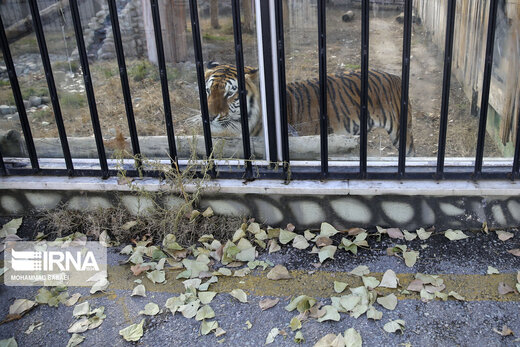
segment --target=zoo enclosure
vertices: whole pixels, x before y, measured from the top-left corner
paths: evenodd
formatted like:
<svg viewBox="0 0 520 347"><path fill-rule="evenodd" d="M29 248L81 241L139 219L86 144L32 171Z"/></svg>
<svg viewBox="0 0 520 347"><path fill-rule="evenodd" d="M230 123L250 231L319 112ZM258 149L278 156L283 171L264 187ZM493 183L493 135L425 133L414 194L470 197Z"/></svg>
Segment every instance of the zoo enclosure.
<svg viewBox="0 0 520 347"><path fill-rule="evenodd" d="M361 0L362 12L361 63L362 89L360 106L361 122L359 162L328 162L329 141L327 131L328 120L326 106L327 89L325 83L327 70L326 57L325 0L318 0L318 35L316 44L319 54L320 100L320 162L297 162L289 157L289 134L285 106L285 87L284 22L282 1L256 1L257 17L262 38L259 42L259 58L263 87L266 91L265 139L267 160L253 160L247 117L241 117L243 160L235 161L245 168L217 164L211 174L220 178L282 178L301 179L393 179L397 178L424 179L473 179L484 178L513 179L519 176L520 142L516 136L514 157L511 164L501 164L483 168L483 154L493 61L498 0L491 0L487 20L486 50L482 66L482 87L479 100L480 107L478 139L475 159L471 166L458 163L445 164L446 136L454 33L455 7L461 1L449 0L445 9L446 17L444 72L440 128L436 163L407 160L405 151L409 80L412 13L412 0L404 0L402 76L401 125L399 156L395 162L369 162L367 156L367 114L369 38L369 0ZM29 0L33 24L40 50L66 165L66 169L42 168L34 144L3 24L0 25L2 47L30 161L30 168L0 157L0 172L4 175L40 174L44 175L97 176L106 177L117 174L113 160L107 159L99 122L77 1L71 0L70 6L99 161L99 169L82 166L81 162L72 159L48 54L37 1ZM138 160L126 162L127 175L137 175L144 169L145 175L154 176L160 175L159 171L149 170L139 159L141 153L133 111L115 0L108 0L111 21L133 153ZM171 164L182 169L187 165L187 158L178 158L169 97L158 1L150 0L163 99L168 147ZM190 0L189 5L199 88L206 157L212 158L213 146L205 89L204 68L197 1ZM242 114L246 114L243 51L239 0L233 0L232 8L236 61L239 77L239 90Z"/></svg>

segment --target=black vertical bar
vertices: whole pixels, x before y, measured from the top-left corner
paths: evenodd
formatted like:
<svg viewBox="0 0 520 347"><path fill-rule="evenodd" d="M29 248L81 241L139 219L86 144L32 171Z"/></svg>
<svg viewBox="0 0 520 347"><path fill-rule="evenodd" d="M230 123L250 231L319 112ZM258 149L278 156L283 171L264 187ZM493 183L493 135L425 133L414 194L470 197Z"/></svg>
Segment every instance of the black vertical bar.
<svg viewBox="0 0 520 347"><path fill-rule="evenodd" d="M0 175L5 176L7 175L7 171L1 152L0 153Z"/></svg>
<svg viewBox="0 0 520 347"><path fill-rule="evenodd" d="M139 169L142 165L140 149L134 114L133 110L132 101L125 60L118 17L116 4L115 0L108 0L108 4L112 27L114 41L118 64L122 89L124 100L127 119L132 146L134 156L136 160L136 165Z"/></svg>
<svg viewBox="0 0 520 347"><path fill-rule="evenodd" d="M263 77L265 82L267 123L268 131L269 155L271 162L277 162L278 160L276 133L276 125L275 114L274 95L273 70L271 40L275 38L271 38L270 15L270 1L261 1L260 4L261 14L262 34L264 69L264 75Z"/></svg>
<svg viewBox="0 0 520 347"><path fill-rule="evenodd" d="M515 150L513 162L512 177L513 179L518 176L519 176L520 172L520 107L518 108L517 117L517 128L516 133Z"/></svg>
<svg viewBox="0 0 520 347"><path fill-rule="evenodd" d="M447 128L448 120L449 102L451 79L453 45L456 2L457 0L448 0L447 17L445 41L444 69L443 76L443 83L441 107L438 147L437 165L436 172L437 178L442 178L444 171L446 140Z"/></svg>
<svg viewBox="0 0 520 347"><path fill-rule="evenodd" d="M286 179L288 178L288 171L290 158L289 157L288 125L287 114L287 108L286 99L287 101L286 88L285 61L284 39L283 18L283 0L276 0L275 10L277 50L278 78L279 92L280 114L281 131L282 141L282 149L283 173Z"/></svg>
<svg viewBox="0 0 520 347"><path fill-rule="evenodd" d="M77 45L84 81L86 94L89 107L96 145L103 178L109 177L108 165L100 126L98 114L92 82L90 72L87 54L84 41L77 0L70 0L70 6L72 18L74 26Z"/></svg>
<svg viewBox="0 0 520 347"><path fill-rule="evenodd" d="M321 153L321 174L322 178L326 178L328 175L328 129L327 106L327 83L328 85L327 77L326 54L326 17L325 0L318 0L318 31L319 35L318 40L319 64L319 82L320 104L320 131Z"/></svg>
<svg viewBox="0 0 520 347"><path fill-rule="evenodd" d="M178 168L177 159L178 161L177 154L174 133L170 101L167 78L167 72L165 63L164 50L162 38L162 31L160 21L160 16L158 2L157 0L151 0L151 6L154 30L157 53L160 76L164 109L165 113L165 118L170 157L172 161L172 165L177 165Z"/></svg>
<svg viewBox="0 0 520 347"><path fill-rule="evenodd" d="M30 0L29 3L33 24L41 55L42 62L45 72L46 78L55 118L63 153L69 177L74 174L74 169L63 119L52 70L42 24L36 0Z"/></svg>
<svg viewBox="0 0 520 347"><path fill-rule="evenodd" d="M361 88L360 121L360 172L361 178L366 178L367 170L367 132L368 110L368 85L369 77L368 79L369 65L369 0L362 0L362 19L361 46Z"/></svg>
<svg viewBox="0 0 520 347"><path fill-rule="evenodd" d="M492 69L496 21L497 14L498 0L491 0L490 4L486 47L482 94L478 135L477 146L474 171L475 177L479 177L482 171L482 165L485 139L489 98L490 86Z"/></svg>
<svg viewBox="0 0 520 347"><path fill-rule="evenodd" d="M189 0L191 21L192 27L192 32L197 75L199 92L199 96L203 129L204 135L206 154L208 160L212 155L213 150L210 124L205 81L203 61L199 19L198 15L197 2L196 0ZM212 166L210 172L211 176L215 177L216 173L215 166Z"/></svg>
<svg viewBox="0 0 520 347"><path fill-rule="evenodd" d="M252 169L251 156L250 141L248 119L246 93L245 84L244 63L243 56L242 37L240 17L240 4L239 0L232 0L232 10L234 34L236 65L238 84L238 90L240 102L241 121L243 149L245 162L246 172L245 170L246 179L252 179Z"/></svg>
<svg viewBox="0 0 520 347"><path fill-rule="evenodd" d="M31 163L32 169L36 172L40 170L36 151L33 139L22 96L14 65L5 32L1 15L0 17L0 43L4 59L8 73L14 98L17 108L22 129L27 149Z"/></svg>
<svg viewBox="0 0 520 347"><path fill-rule="evenodd" d="M412 0L405 0L404 17L403 49L402 68L401 104L400 113L399 151L398 172L399 176L403 176L405 172L406 156L406 146L407 124L409 100L409 82L410 60L411 38L412 16Z"/></svg>

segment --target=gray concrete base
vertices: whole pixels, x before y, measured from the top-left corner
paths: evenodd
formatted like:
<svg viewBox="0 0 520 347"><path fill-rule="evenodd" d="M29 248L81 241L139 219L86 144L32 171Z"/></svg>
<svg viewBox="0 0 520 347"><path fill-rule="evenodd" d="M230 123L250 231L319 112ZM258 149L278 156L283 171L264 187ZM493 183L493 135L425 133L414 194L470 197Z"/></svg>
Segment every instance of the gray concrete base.
<svg viewBox="0 0 520 347"><path fill-rule="evenodd" d="M520 184L506 181L463 182L459 181L428 182L422 181L332 181L323 182L295 181L285 185L280 181L260 180L248 183L238 180L215 180L205 184L200 205L201 209L211 206L216 213L240 216L252 216L272 226L282 226L290 222L301 228L316 228L325 220L339 228L380 225L411 229L434 225L438 228L480 228L485 221L491 227L520 227ZM0 181L0 215L17 215L36 210L51 209L61 205L71 209L86 210L122 205L134 214L144 213L155 204L149 197L135 193L135 188L151 191L161 192L155 202L164 207L173 209L184 202L173 188L152 178L133 181L134 188L119 184L116 178L103 179L84 177L73 178L61 177L2 177ZM184 189L193 190L197 186L188 184Z"/></svg>

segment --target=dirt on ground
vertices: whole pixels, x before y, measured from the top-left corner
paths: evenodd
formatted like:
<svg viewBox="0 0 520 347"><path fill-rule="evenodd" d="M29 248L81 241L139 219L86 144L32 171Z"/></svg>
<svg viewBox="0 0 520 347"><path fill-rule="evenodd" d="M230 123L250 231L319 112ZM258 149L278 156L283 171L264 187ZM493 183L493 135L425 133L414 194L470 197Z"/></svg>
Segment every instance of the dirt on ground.
<svg viewBox="0 0 520 347"><path fill-rule="evenodd" d="M443 51L432 44L423 27L414 23L411 49L410 100L413 116L413 133L417 157L433 157L437 155L437 148L443 74ZM291 8L285 31L287 82L318 77L318 69L316 8L305 8ZM144 60L127 60L137 130L140 136L165 135L165 123L159 76L156 67ZM361 10L342 7L327 7L327 67L329 73L359 69L360 64ZM119 134L128 135L128 127L117 65L115 61L96 61L91 66L98 110L104 138L108 141ZM202 127L193 125L193 119L200 117L197 82L192 50L188 62L168 66L169 90L176 135L202 134ZM371 68L401 75L403 26L394 19L400 12L372 10L370 21L370 44L369 59ZM475 153L478 118L471 115L471 106L458 81L452 76L446 152L447 157L472 157ZM67 75L70 65L55 63L55 68L63 78L59 84L60 99L68 136L92 136L89 108L84 92L71 87L74 83L81 84L81 74ZM231 17L222 17L220 30L212 29L207 18L201 20L205 60L233 64L235 60ZM52 108L48 105L38 108L28 108L33 137L58 137ZM369 133L369 157L397 156L397 148L393 146L386 132L381 129L375 129ZM20 76L24 99L34 94L46 95L45 75L41 72ZM245 65L257 66L256 34L244 32L243 36ZM17 117L2 117L0 121L1 129L21 129ZM0 103L14 104L8 83L0 86ZM492 141L486 141L485 154L500 158L500 153ZM341 16L347 10L353 10L354 18L349 22L343 22ZM187 32L188 47L191 47L191 33Z"/></svg>

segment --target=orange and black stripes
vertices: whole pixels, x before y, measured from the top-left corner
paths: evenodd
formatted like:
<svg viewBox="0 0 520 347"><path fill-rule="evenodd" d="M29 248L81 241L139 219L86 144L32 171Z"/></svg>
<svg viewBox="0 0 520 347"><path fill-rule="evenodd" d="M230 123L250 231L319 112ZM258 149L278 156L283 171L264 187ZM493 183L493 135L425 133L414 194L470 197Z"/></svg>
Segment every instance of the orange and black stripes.
<svg viewBox="0 0 520 347"><path fill-rule="evenodd" d="M360 120L361 76L360 71L355 71L348 73L341 73L334 75L329 75L327 79L327 108L329 133L359 135L361 127ZM398 144L400 127L399 123L401 90L401 81L400 77L384 72L372 70L369 72L368 95L368 110L369 114L367 127L368 131L376 127L383 128L388 132L394 145ZM319 113L319 80L315 78L306 80L296 81L287 84L287 120L300 136L307 135L315 135L320 133ZM236 84L237 73L235 65L213 65L206 73L206 80L208 91L210 113L217 115L215 122L219 122L227 127L238 121L240 116L236 114L235 96L226 98L226 86ZM252 135L259 135L262 127L260 113L260 99L257 85L257 69L245 67L249 120ZM407 153L413 150L412 122L411 109L408 107ZM212 128L219 126L212 121Z"/></svg>
<svg viewBox="0 0 520 347"><path fill-rule="evenodd" d="M334 133L346 133L358 135L360 131L360 98L361 76L359 70L349 73L342 73L328 76L327 83L327 111L330 130ZM378 127L386 129L395 145L399 138L399 122L401 87L401 81L399 77L388 73L371 70L369 74L368 94L368 108L369 112L368 125L368 130ZM298 81L287 84L287 109L288 121L297 131L299 135L310 135L319 134L319 79L310 79L303 81ZM407 143L410 151L414 145L411 130L408 135ZM411 129L411 111L409 111L409 122L408 127Z"/></svg>

